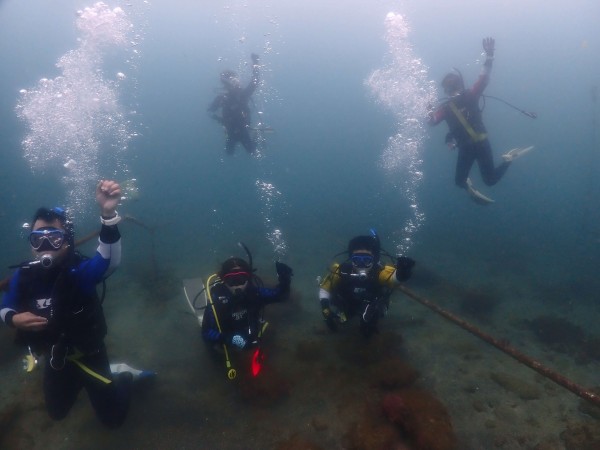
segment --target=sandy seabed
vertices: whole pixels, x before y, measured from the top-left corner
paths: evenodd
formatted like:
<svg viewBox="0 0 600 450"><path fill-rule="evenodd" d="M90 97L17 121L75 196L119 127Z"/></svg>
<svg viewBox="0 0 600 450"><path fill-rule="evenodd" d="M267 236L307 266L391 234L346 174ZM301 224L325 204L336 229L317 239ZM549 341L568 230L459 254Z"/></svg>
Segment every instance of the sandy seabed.
<svg viewBox="0 0 600 450"><path fill-rule="evenodd" d="M234 382L226 379L224 366L209 359L200 337L200 329L185 300L181 282L188 274L173 267L169 273L134 272L122 271L110 281L104 308L110 328L107 343L111 360L155 371L159 374L152 384L135 387L129 416L120 430L106 430L96 419L84 391L66 420L54 422L46 416L41 391L41 370L28 374L21 370L22 351L12 344L12 330L0 330L0 448L5 449L249 449L526 449L547 450L600 448L600 410L404 295L395 292L389 314L380 324L380 333L368 343L359 336L357 319L334 335L323 324L315 297L315 282L297 270L291 299L287 303L269 306L265 312L270 324L264 343L266 360L259 378L252 379L243 355L234 361L240 374ZM494 336L509 340L513 346L581 385L591 388L598 386L599 361L543 341L530 325L536 309L531 303L540 295L524 279L491 273L475 287L439 278L432 269L419 265L408 287L469 321ZM381 404L388 393L402 393L408 387L436 398L448 414L451 437L435 445L418 440L418 433L393 422ZM585 300L556 309L566 317L581 321L598 315L597 307ZM266 285L275 280L265 275Z"/></svg>

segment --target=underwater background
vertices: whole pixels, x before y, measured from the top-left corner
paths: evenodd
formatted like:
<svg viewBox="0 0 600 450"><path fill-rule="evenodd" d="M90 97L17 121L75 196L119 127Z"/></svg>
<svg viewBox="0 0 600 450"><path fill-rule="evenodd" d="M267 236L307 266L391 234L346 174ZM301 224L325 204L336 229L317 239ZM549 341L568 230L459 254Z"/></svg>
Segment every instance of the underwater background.
<svg viewBox="0 0 600 450"><path fill-rule="evenodd" d="M39 205L66 205L74 211L78 238L98 228L93 192L98 178L115 178L129 187L119 213L135 218L120 225L123 238L123 265L109 280L106 307L109 356L159 373L155 384L135 392L129 417L121 429L107 432L95 418L84 392L68 418L55 424L44 413L40 371L27 375L21 369L22 350L13 345L12 330L0 327L0 448L105 449L109 448L328 449L583 449L600 448L600 410L397 291L375 341L363 343L356 322L333 336L321 321L316 282L353 236L376 229L389 254L406 254L418 262L407 287L588 389L600 389L600 297L600 160L597 89L600 82L600 4L594 1L557 2L500 0L426 1L118 1L110 2L1 0L0 5L0 210L2 278L11 274L8 267L29 257L23 228ZM290 302L267 307L266 369L262 380L227 381L224 370L207 357L197 323L183 296L183 280L211 275L229 255L245 256L237 242L248 245L264 283L275 284L274 260L282 260L295 269ZM445 124L429 129L424 122L428 103L442 96L438 81L455 66L470 86L477 78L483 62L481 40L488 35L496 38L496 56L487 93L538 115L534 120L493 98L485 101L484 118L496 160L510 148L534 145L536 149L514 162L497 186L485 187L474 165L471 175L476 187L496 201L488 207L477 206L454 183L455 154L444 146ZM224 154L224 132L205 111L220 89L219 72L233 68L248 83L252 51L261 56L262 84L253 97L252 114L260 142L258 155L250 156L240 146L232 157ZM415 420L390 418L388 400L402 394ZM80 249L92 255L93 243ZM62 166L73 158L74 170Z"/></svg>

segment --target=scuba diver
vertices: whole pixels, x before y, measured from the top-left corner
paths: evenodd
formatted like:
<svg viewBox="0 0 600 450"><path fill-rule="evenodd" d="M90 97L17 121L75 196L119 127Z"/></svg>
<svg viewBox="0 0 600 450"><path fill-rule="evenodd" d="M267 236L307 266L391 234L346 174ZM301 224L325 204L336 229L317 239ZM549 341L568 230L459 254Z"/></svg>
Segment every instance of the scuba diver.
<svg viewBox="0 0 600 450"><path fill-rule="evenodd" d="M464 81L459 71L449 73L444 77L441 84L448 98L442 105L428 113L428 123L433 126L445 119L449 128L449 132L446 137L446 143L451 149L458 148L458 156L455 175L455 182L457 186L466 189L476 203L484 205L495 202L474 188L469 176L473 163L477 161L483 181L487 186L493 186L502 178L512 161L530 151L534 147L516 148L511 150L502 156L503 161L500 165L495 167L490 143L488 139L487 132L482 120L482 112L479 107L479 100L488 84L495 51L495 39L488 37L483 40L483 46L486 56L482 71L476 83L469 90L465 89Z"/></svg>
<svg viewBox="0 0 600 450"><path fill-rule="evenodd" d="M201 326L203 340L215 357L222 349L225 355L229 379L235 378L235 370L231 368L229 357L228 348L233 348L240 351L255 348L259 357L260 342L267 324L263 317L264 307L268 304L283 301L288 297L293 271L289 266L280 262L275 263L279 282L276 288L266 288L259 277L254 274L251 255L246 246L239 244L247 251L248 261L238 257L231 257L224 261L218 273L210 276L206 282L207 303Z"/></svg>
<svg viewBox="0 0 600 450"><path fill-rule="evenodd" d="M408 257L401 256L396 259L395 266L385 265L380 262L381 250L380 242L376 233L371 229L371 235L355 237L348 242L348 259L340 264L334 263L329 272L320 283L319 297L323 318L331 331L337 331L339 324L343 324L356 315L360 315L360 330L364 337L368 338L379 331L377 327L379 319L386 315L390 301L390 297L397 282L405 282L410 278L415 261Z"/></svg>
<svg viewBox="0 0 600 450"><path fill-rule="evenodd" d="M75 251L73 222L63 208L39 208L33 218L29 240L34 259L18 265L0 307L0 316L7 325L17 330L17 342L25 344L30 352L23 361L28 372L36 368L38 355L45 355L43 389L47 411L52 419L60 420L66 417L82 388L86 390L98 419L111 429L120 426L125 419L129 408L132 380L152 374L131 368L125 364L110 366L104 341L107 330L101 299L96 292L96 285L103 282L121 262L121 240L117 225L121 219L116 210L121 197L121 188L115 181L103 180L96 186L96 200L101 210L99 242L95 256L89 260Z"/></svg>
<svg viewBox="0 0 600 450"><path fill-rule="evenodd" d="M256 89L259 83L259 56L253 53L251 56L252 60L252 78L249 84L244 88L241 87L238 75L234 72L230 70L223 71L220 75L220 79L226 92L217 95L208 109L211 118L222 124L226 131L227 136L225 149L227 154L232 155L238 142L241 143L250 154L254 153L257 147L257 142L250 134L251 124L250 109L248 104L252 95ZM221 115L216 115L219 108L221 111Z"/></svg>

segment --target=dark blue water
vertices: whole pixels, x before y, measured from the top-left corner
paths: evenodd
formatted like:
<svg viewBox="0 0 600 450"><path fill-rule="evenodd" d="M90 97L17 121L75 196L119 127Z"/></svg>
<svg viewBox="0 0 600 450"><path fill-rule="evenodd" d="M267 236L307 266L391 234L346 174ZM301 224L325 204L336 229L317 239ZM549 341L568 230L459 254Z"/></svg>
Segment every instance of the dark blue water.
<svg viewBox="0 0 600 450"><path fill-rule="evenodd" d="M124 253L122 267L109 284L106 309L110 327L108 342L110 355L160 372L153 390L136 392L130 418L122 430L107 433L94 419L84 394L67 420L54 424L45 417L37 375L24 376L8 330L1 330L0 375L8 381L0 393L0 440L18 448L294 448L285 439L300 438L325 448L384 448L348 445L350 424L362 421L368 399L377 398L361 357L364 349L352 330L334 337L324 332L317 301L315 281L352 236L377 228L385 248L394 254L412 210L401 190L403 172L386 172L379 163L389 137L402 130L393 115L374 100L364 80L387 63L384 18L390 10L405 15L415 56L428 68L427 78L437 82L453 67L460 68L468 84L475 82L481 66L481 38L496 37L496 58L488 93L539 115L535 121L490 98L483 112L496 159L511 147L535 145L535 150L514 163L498 186L485 187L475 166L471 175L476 186L497 202L489 207L477 206L453 183L456 155L444 147L445 124L430 130L420 149L422 181L413 186L424 221L410 238L409 253L418 262L411 287L586 387L598 386L598 355L574 345L545 343L529 324L546 315L581 328L589 342L599 338L597 328L600 251L600 157L597 102L592 90L600 84L600 36L596 24L600 7L594 0L566 4L487 2L351 2L133 2L133 7L119 1L139 32L138 54L125 64L122 53L109 51L103 68L108 78L123 70L128 80L117 93L131 131L137 133L122 156L131 177L138 179L139 199L125 202L120 210L146 224L153 232L128 222L122 225ZM432 391L448 409L461 448L534 448L539 444L571 446L562 433L568 426L596 428L588 412L581 412L579 399L407 298L397 294L382 328L404 339L394 354L420 370L419 386ZM58 77L57 59L77 46L76 13L86 2L0 1L0 179L1 267L28 258L21 227L39 205L66 204L69 198L58 169L32 172L20 143L31 130L15 113L20 89L31 89L41 79ZM194 318L188 312L181 288L183 279L210 275L227 256L240 253L238 240L249 245L265 282L274 282L273 260L280 258L294 267L294 296L289 304L269 307L273 329L270 358L275 381L288 394L265 406L261 396L244 401L239 387L231 385L205 355ZM224 133L204 111L219 89L218 72L231 67L247 82L249 53L260 53L264 80L254 99L253 116L273 128L256 159L239 148L233 158L223 154ZM491 373L508 373L539 389L539 397L528 401L494 381ZM484 317L464 307L464 299L474 295L493 302L494 310ZM93 207L79 215L77 232L83 235L97 226ZM321 350L312 363L298 358L298 345L309 342ZM268 235L276 228L282 231L286 250L277 251ZM99 176L111 177L115 170L108 156L97 166ZM256 181L270 183L278 193L269 204ZM354 348L359 356L349 362L346 355ZM86 203L93 204L93 182Z"/></svg>

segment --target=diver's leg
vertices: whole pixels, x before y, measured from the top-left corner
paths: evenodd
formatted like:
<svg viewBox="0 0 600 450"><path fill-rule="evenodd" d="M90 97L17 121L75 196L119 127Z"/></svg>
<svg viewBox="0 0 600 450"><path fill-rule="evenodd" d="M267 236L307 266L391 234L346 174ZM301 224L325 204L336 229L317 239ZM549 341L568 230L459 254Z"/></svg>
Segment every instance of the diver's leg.
<svg viewBox="0 0 600 450"><path fill-rule="evenodd" d="M257 145L250 135L250 134L247 128L241 133L240 141L246 150L251 154L255 152Z"/></svg>
<svg viewBox="0 0 600 450"><path fill-rule="evenodd" d="M486 185L491 186L495 185L504 175L511 162L503 161L498 167L494 167L493 156L489 140L486 139L477 145L476 154L479 169L483 180Z"/></svg>
<svg viewBox="0 0 600 450"><path fill-rule="evenodd" d="M467 180L469 173L474 162L474 157L473 152L470 146L460 147L458 150L458 154L455 173L455 184L459 187L464 189L468 189Z"/></svg>
<svg viewBox="0 0 600 450"><path fill-rule="evenodd" d="M376 324L378 312L377 311L377 305L371 302L367 302L364 306L364 309L360 315L360 332L365 338L369 338L377 331Z"/></svg>
<svg viewBox="0 0 600 450"><path fill-rule="evenodd" d="M106 349L102 348L97 354L87 356L81 360L90 370L112 381L109 384L87 373L84 380L84 385L97 416L102 423L110 428L115 428L120 426L124 421L127 415L129 408L133 378L131 372L123 372L115 375L111 374L109 361L107 356Z"/></svg>
<svg viewBox="0 0 600 450"><path fill-rule="evenodd" d="M225 146L226 154L231 155L235 154L234 153L236 142L234 139L232 139L231 135L228 134L226 142L226 148Z"/></svg>
<svg viewBox="0 0 600 450"><path fill-rule="evenodd" d="M374 319L368 322L367 321L366 322L362 316L360 319L360 331L362 335L366 338L370 338L373 334L378 333L377 322L378 320Z"/></svg>
<svg viewBox="0 0 600 450"><path fill-rule="evenodd" d="M71 363L67 361L61 370L56 370L51 367L48 360L45 366L43 380L43 388L46 406L49 416L54 420L60 420L66 417L76 400L78 393L82 387L81 380L77 372L77 368Z"/></svg>

